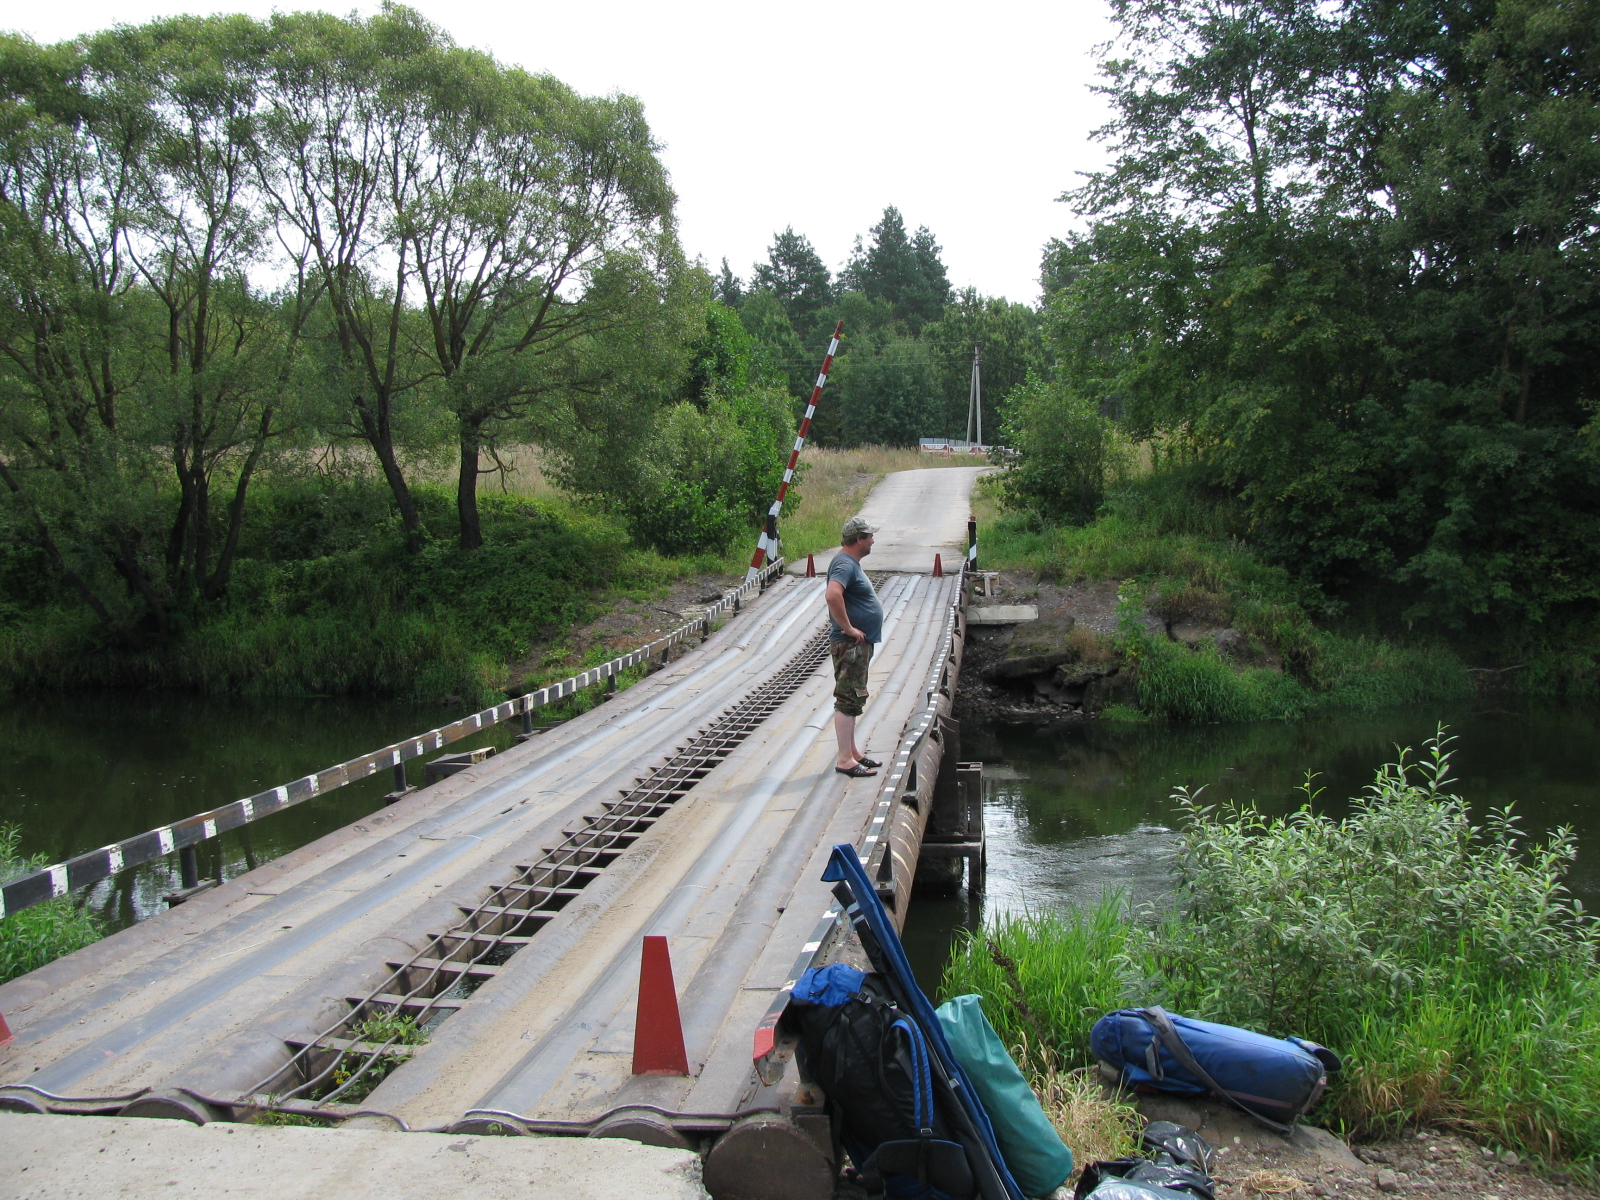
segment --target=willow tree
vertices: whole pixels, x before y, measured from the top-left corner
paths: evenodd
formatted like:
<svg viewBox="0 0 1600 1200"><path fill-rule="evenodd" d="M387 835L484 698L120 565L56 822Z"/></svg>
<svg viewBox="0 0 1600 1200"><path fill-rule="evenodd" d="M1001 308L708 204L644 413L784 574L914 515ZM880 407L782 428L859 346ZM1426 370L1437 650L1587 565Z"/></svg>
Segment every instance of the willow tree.
<svg viewBox="0 0 1600 1200"><path fill-rule="evenodd" d="M239 537L248 487L266 444L278 432L290 333L248 280L261 237L250 185L255 61L248 20L184 18L47 48L6 38L0 87L0 226L5 231L0 270L6 293L0 312L0 478L9 494L12 535L41 547L100 620L131 644L169 630L185 609L225 591ZM212 512L211 491L219 483L231 494L222 519Z"/></svg>
<svg viewBox="0 0 1600 1200"><path fill-rule="evenodd" d="M639 104L630 97L583 98L555 79L504 67L483 53L460 48L410 10L392 7L366 22L311 15L280 18L263 180L279 215L320 272L344 361L353 426L373 447L411 532L421 525L397 453L393 429L397 407L411 398L441 401L455 422L458 455L458 513L462 548L482 543L476 497L484 453L493 454L503 428L552 444L574 422L627 422L641 415L626 399L641 374L672 374L693 312L691 279L678 250L672 218L674 198Z"/></svg>

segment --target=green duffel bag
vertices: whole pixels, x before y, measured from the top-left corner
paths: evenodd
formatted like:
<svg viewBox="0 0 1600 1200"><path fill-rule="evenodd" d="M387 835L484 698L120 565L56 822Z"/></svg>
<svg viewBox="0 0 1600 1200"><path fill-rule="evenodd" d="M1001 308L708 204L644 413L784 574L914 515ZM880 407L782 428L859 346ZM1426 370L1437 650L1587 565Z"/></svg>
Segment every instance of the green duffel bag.
<svg viewBox="0 0 1600 1200"><path fill-rule="evenodd" d="M982 1011L979 995L965 995L953 999L937 1008L938 1019L957 1059L971 1078L998 1140L1006 1165L1025 1194L1031 1197L1047 1196L1067 1180L1073 1168L1073 1153L1061 1140L1034 1093Z"/></svg>

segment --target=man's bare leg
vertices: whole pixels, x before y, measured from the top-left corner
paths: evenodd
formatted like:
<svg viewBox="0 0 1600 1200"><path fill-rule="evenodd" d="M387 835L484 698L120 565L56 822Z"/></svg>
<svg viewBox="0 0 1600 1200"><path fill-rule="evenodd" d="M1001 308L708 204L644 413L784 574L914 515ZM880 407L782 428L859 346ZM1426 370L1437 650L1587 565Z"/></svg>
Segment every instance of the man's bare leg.
<svg viewBox="0 0 1600 1200"><path fill-rule="evenodd" d="M834 721L839 754L835 766L840 769L849 769L857 764L861 756L854 743L855 717L836 711Z"/></svg>

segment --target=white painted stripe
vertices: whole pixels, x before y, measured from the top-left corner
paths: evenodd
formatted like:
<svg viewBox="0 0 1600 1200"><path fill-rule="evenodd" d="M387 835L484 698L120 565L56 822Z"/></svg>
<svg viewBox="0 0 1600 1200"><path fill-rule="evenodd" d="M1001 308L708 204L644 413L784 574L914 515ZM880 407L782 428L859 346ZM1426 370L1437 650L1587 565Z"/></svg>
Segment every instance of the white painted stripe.
<svg viewBox="0 0 1600 1200"><path fill-rule="evenodd" d="M3 919L7 914L4 896L3 888L0 888L0 919Z"/></svg>
<svg viewBox="0 0 1600 1200"><path fill-rule="evenodd" d="M828 355L830 357L836 355L839 343L837 338L835 338L830 340Z"/></svg>
<svg viewBox="0 0 1600 1200"><path fill-rule="evenodd" d="M286 786L280 786L274 790L275 799L279 805L284 805L288 803L288 790Z"/></svg>
<svg viewBox="0 0 1600 1200"><path fill-rule="evenodd" d="M811 419L815 413L816 407L814 404L808 404L804 415L807 420Z"/></svg>
<svg viewBox="0 0 1600 1200"><path fill-rule="evenodd" d="M802 953L810 953L815 952L820 947L821 943L818 939L806 943L802 949Z"/></svg>
<svg viewBox="0 0 1600 1200"><path fill-rule="evenodd" d="M312 795L318 794L320 787L319 777L313 775L305 777Z"/></svg>
<svg viewBox="0 0 1600 1200"><path fill-rule="evenodd" d="M244 821L249 822L253 820L254 816L254 806L252 798L245 798L239 802L241 809ZM398 754L396 758L398 763Z"/></svg>
<svg viewBox="0 0 1600 1200"><path fill-rule="evenodd" d="M795 441L794 448L796 451L803 449L803 439L797 437Z"/></svg>
<svg viewBox="0 0 1600 1200"><path fill-rule="evenodd" d="M203 823L203 832L205 840L215 837L217 833L216 821L212 819L206 819Z"/></svg>
<svg viewBox="0 0 1600 1200"><path fill-rule="evenodd" d="M118 873L123 869L124 859L120 844L114 844L105 848L107 859L108 872L113 875Z"/></svg>
<svg viewBox="0 0 1600 1200"><path fill-rule="evenodd" d="M815 386L819 389L824 387L827 379L827 375L819 373Z"/></svg>
<svg viewBox="0 0 1600 1200"><path fill-rule="evenodd" d="M769 510L769 515L776 517L781 515L781 502L775 501Z"/></svg>
<svg viewBox="0 0 1600 1200"><path fill-rule="evenodd" d="M163 827L157 831L161 854L170 853L175 847L175 841L171 827Z"/></svg>
<svg viewBox="0 0 1600 1200"><path fill-rule="evenodd" d="M785 469L782 479L785 484L792 482L794 471L791 469Z"/></svg>
<svg viewBox="0 0 1600 1200"><path fill-rule="evenodd" d="M67 871L65 865L56 865L49 868L49 872L51 879L52 897L59 897L67 894Z"/></svg>

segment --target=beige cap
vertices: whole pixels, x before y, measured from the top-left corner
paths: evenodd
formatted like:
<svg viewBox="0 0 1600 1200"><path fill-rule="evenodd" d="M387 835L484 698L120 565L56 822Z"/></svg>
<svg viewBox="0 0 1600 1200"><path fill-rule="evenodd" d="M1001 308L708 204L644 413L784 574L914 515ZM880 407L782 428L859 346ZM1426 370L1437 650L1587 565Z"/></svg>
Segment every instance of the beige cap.
<svg viewBox="0 0 1600 1200"><path fill-rule="evenodd" d="M878 532L880 527L869 523L862 517L858 515L850 518L844 523L841 532L841 541L847 541Z"/></svg>

